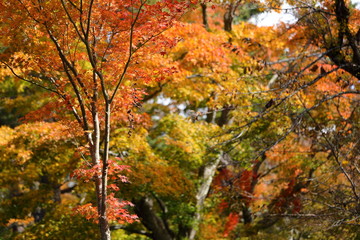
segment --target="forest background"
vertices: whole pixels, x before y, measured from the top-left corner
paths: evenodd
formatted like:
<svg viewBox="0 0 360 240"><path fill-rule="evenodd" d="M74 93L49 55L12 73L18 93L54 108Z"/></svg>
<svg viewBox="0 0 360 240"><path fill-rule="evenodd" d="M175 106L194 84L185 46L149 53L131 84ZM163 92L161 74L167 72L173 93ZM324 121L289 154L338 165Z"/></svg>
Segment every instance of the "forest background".
<svg viewBox="0 0 360 240"><path fill-rule="evenodd" d="M84 10L92 8L87 2L94 2L94 13L86 19L76 13L83 1L18 1L13 4L0 0L2 35L0 39L0 239L109 239L110 229L112 239L152 239L156 240L191 239L359 239L360 193L360 141L359 137L360 51L360 11L354 3L345 0L325 1L287 1L287 9L281 9L282 1L215 1L198 3L183 1L136 1L121 5L122 1L84 1ZM293 14L295 22L260 28L249 22L250 17L271 10ZM98 136L98 150L90 142ZM83 23L90 28L75 32ZM115 83L111 77L121 79ZM86 118L93 120L86 125Z"/></svg>

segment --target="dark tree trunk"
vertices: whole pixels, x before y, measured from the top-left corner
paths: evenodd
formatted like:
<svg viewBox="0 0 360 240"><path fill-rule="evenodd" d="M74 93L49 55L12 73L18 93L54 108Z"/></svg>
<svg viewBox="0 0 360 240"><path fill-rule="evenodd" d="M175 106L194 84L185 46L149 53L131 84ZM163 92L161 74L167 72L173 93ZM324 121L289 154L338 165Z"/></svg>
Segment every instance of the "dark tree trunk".
<svg viewBox="0 0 360 240"><path fill-rule="evenodd" d="M156 212L153 210L154 204L153 199L149 197L145 197L137 201L132 201L134 202L136 206L135 208L136 214L140 217L142 222L146 228L152 232L151 237L152 239L157 240L173 240L174 238L173 233L167 228L167 224L164 221L164 220L157 216Z"/></svg>
<svg viewBox="0 0 360 240"><path fill-rule="evenodd" d="M56 185L53 190L54 192L54 196L53 196L55 204L56 203L61 203L61 194L60 185Z"/></svg>
<svg viewBox="0 0 360 240"><path fill-rule="evenodd" d="M253 217L252 219L252 214L250 210L247 206L244 206L242 210L242 214L244 222L244 224L248 224L252 223Z"/></svg>
<svg viewBox="0 0 360 240"><path fill-rule="evenodd" d="M233 15L234 5L233 3L230 3L228 6L224 15L224 30L228 32L231 32L232 30Z"/></svg>
<svg viewBox="0 0 360 240"><path fill-rule="evenodd" d="M207 14L207 5L205 3L201 3L202 15L203 26L208 30L209 28Z"/></svg>
<svg viewBox="0 0 360 240"><path fill-rule="evenodd" d="M209 109L209 112L206 116L206 122L211 123L215 124L213 123L215 123L216 114L215 110L211 109Z"/></svg>
<svg viewBox="0 0 360 240"><path fill-rule="evenodd" d="M34 211L32 213L33 219L34 217L34 222L37 223L41 221L44 217L46 212L45 209L44 209L39 206L37 207L36 207Z"/></svg>
<svg viewBox="0 0 360 240"><path fill-rule="evenodd" d="M225 106L223 111L222 111L220 116L217 122L217 123L220 127L227 124L228 123L230 119L229 118L229 114L232 109L231 107L227 107Z"/></svg>
<svg viewBox="0 0 360 240"><path fill-rule="evenodd" d="M335 5L335 11L336 19L339 25L338 30L337 39L329 43L331 44L324 43L328 51L327 56L337 65L358 79L360 79L360 50L358 42L358 39L360 35L360 30L359 28L358 33L354 34L351 32L349 24L350 12L344 0L335 0L334 7ZM351 54L345 52L343 48L344 44L344 41L346 41L352 54L352 59L349 59L349 54L351 57Z"/></svg>

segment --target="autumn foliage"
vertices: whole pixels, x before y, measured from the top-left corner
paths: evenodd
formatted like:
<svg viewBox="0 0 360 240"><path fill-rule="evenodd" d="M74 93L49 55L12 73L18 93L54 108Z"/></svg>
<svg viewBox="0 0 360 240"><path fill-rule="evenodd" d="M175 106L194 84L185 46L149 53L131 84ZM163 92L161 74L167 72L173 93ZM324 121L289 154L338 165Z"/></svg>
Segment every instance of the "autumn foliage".
<svg viewBox="0 0 360 240"><path fill-rule="evenodd" d="M323 239L332 237L358 239L358 212L360 199L359 164L359 90L360 52L359 8L347 1L287 1L286 10L280 1L215 1L90 0L4 1L0 2L0 96L3 101L0 106L0 238L19 239L153 239L157 240L190 239ZM257 26L250 17L269 10L292 14L298 20L293 23L279 23L275 26Z"/></svg>

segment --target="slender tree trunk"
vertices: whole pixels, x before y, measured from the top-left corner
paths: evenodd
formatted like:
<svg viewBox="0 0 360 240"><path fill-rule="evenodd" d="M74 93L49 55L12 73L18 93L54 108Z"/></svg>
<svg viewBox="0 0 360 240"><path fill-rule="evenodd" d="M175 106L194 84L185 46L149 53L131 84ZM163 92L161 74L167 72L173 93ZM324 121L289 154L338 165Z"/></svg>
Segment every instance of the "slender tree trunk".
<svg viewBox="0 0 360 240"><path fill-rule="evenodd" d="M208 20L207 15L207 5L205 3L201 3L202 15L203 27L204 25L205 29L209 30Z"/></svg>
<svg viewBox="0 0 360 240"><path fill-rule="evenodd" d="M214 176L216 172L217 167L219 164L223 156L223 153L219 153L219 155L217 159L205 166L204 170L202 174L202 178L203 180L201 185L198 190L196 197L197 202L196 203L196 210L194 218L195 222L196 225L190 230L189 236L189 240L194 240L198 229L198 225L201 218L201 211L202 211L205 199L208 193Z"/></svg>
<svg viewBox="0 0 360 240"><path fill-rule="evenodd" d="M108 169L108 154L109 150L110 134L110 124L111 112L111 108L110 104L108 100L106 100L105 115L105 129L104 150L102 162L103 164L101 177L102 179L102 183L101 204L100 221L101 239L103 240L107 240L111 239L109 223L108 222L106 210L107 208L106 203L107 195L107 191Z"/></svg>
<svg viewBox="0 0 360 240"><path fill-rule="evenodd" d="M97 203L97 207L99 218L99 228L101 237L100 240L111 240L110 234L110 230L106 214L106 193L106 182L102 181L105 179L103 173L103 169L97 172L94 180L95 180L96 197ZM93 166L100 166L101 161L100 154L100 137L101 139L100 127L99 114L97 106L96 107L97 94L95 94L94 99L92 106L93 130L92 134L88 135L88 142L89 142L92 161Z"/></svg>

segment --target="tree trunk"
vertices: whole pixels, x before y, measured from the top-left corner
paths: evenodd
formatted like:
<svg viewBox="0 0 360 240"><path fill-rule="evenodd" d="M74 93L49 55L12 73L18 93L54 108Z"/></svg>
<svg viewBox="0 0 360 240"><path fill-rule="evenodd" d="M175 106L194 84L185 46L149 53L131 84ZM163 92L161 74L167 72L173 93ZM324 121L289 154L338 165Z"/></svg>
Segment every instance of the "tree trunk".
<svg viewBox="0 0 360 240"><path fill-rule="evenodd" d="M217 122L217 123L221 128L224 125L228 124L230 119L229 118L229 114L230 112L233 108L229 106L224 106L224 109L223 109L219 118Z"/></svg>
<svg viewBox="0 0 360 240"><path fill-rule="evenodd" d="M99 223L101 236L101 240L110 240L111 238L110 228L106 217L107 216L103 217L101 215Z"/></svg>
<svg viewBox="0 0 360 240"><path fill-rule="evenodd" d="M202 15L203 27L204 25L205 29L209 30L209 28L207 16L207 5L205 3L201 3Z"/></svg>
<svg viewBox="0 0 360 240"><path fill-rule="evenodd" d="M107 240L111 239L110 230L109 224L107 218L107 213L106 209L107 209L106 203L107 195L107 191L108 169L108 155L109 151L110 133L110 126L111 108L110 104L108 100L106 100L105 115L105 129L104 150L102 162L103 163L101 176L102 184L101 191L102 189L101 196L101 204L100 219L101 239L103 240Z"/></svg>
<svg viewBox="0 0 360 240"><path fill-rule="evenodd" d="M242 214L245 226L247 224L253 223L251 222L253 221L252 214L248 206L244 206L242 210Z"/></svg>
<svg viewBox="0 0 360 240"><path fill-rule="evenodd" d="M57 185L57 184L53 186L53 190L54 194L53 199L55 203L59 203L60 205L61 201L61 188L60 190L61 185Z"/></svg>
<svg viewBox="0 0 360 240"><path fill-rule="evenodd" d="M99 220L99 227L101 238L101 240L110 240L111 238L110 233L110 229L107 218L106 213L106 193L106 185L107 183L103 181L105 176L103 175L103 171L99 170L95 176L95 184L96 192L97 208L99 217L98 222ZM92 108L93 130L92 134L88 135L89 146L91 154L92 162L93 166L99 166L101 162L100 155L100 140L101 136L100 131L100 127L99 114L97 106L96 107L97 94L94 95L94 100L92 104Z"/></svg>
<svg viewBox="0 0 360 240"><path fill-rule="evenodd" d="M196 210L194 218L195 222L196 225L190 230L189 236L189 240L193 240L195 238L198 228L197 224L198 225L201 218L201 213L205 199L208 193L214 176L216 172L217 167L219 164L223 156L223 153L219 153L219 155L217 159L211 163L205 166L204 170L202 174L202 178L203 180L201 185L198 190L196 197L197 202L196 205Z"/></svg>
<svg viewBox="0 0 360 240"><path fill-rule="evenodd" d="M224 30L228 32L231 32L232 30L233 15L233 11L234 5L233 3L230 3L228 6L224 15Z"/></svg>
<svg viewBox="0 0 360 240"><path fill-rule="evenodd" d="M147 196L143 198L138 201L132 201L135 202L136 206L135 210L137 215L142 219L142 222L146 228L152 232L151 237L152 239L157 240L172 240L175 238L174 237L167 227L163 220L157 216L155 211L153 209L153 199Z"/></svg>

